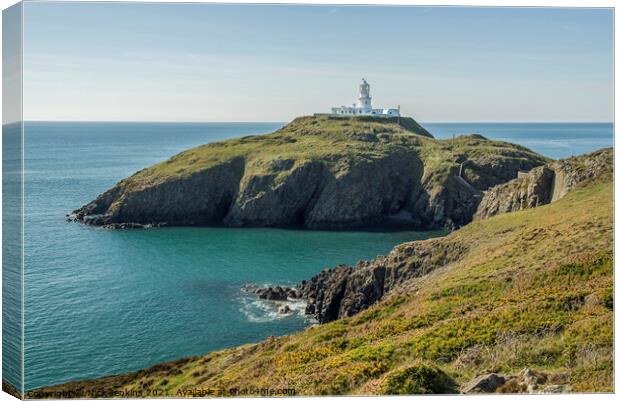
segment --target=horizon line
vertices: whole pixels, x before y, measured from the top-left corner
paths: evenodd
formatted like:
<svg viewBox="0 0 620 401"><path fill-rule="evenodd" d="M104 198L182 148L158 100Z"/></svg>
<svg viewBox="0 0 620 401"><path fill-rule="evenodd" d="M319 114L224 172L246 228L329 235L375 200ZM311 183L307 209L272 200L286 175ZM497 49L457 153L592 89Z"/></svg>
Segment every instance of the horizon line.
<svg viewBox="0 0 620 401"><path fill-rule="evenodd" d="M214 123L247 124L286 124L294 120L284 121L220 121L210 120L212 121L198 120L38 120L19 120L8 122L3 122L3 125L9 125L19 123L147 123L170 124L203 124ZM569 121L501 121L488 120L484 121L480 120L476 121L423 121L415 120L421 124L598 124L614 124L614 121L573 120Z"/></svg>

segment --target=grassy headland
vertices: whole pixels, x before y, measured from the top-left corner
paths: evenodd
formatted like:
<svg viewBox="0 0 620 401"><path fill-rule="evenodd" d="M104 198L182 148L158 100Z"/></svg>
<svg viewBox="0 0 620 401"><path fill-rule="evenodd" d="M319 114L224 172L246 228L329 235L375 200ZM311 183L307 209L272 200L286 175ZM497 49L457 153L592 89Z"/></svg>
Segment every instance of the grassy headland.
<svg viewBox="0 0 620 401"><path fill-rule="evenodd" d="M438 259L451 249L463 253L454 261L426 275L409 280L373 306L357 315L307 329L299 333L160 365L134 373L49 387L45 391L89 391L109 395L113 391L142 396L153 390L172 396L190 395L195 389L294 389L297 395L338 394L384 394L458 392L466 382L483 373L515 374L527 367L546 375L548 384L560 384L574 392L613 391L613 185L611 172L580 185L560 200L544 206L495 216L469 224L443 238L424 241ZM393 250L393 259L403 263L415 256L406 253L411 244L403 244ZM478 146L508 146L471 138L461 138L460 148L478 140ZM450 146L449 142L414 136L411 141L432 141L432 147ZM507 384L498 391L523 391L521 387ZM437 159L438 164L451 162ZM482 150L479 157L488 157Z"/></svg>
<svg viewBox="0 0 620 401"><path fill-rule="evenodd" d="M458 227L470 221L476 208L478 192L516 177L518 171L531 169L550 161L544 157L518 145L486 139L476 135L462 136L452 140L437 140L412 119L366 118L362 117L338 118L314 116L298 118L274 133L227 140L193 148L145 169L122 181L74 213L75 219L89 224L113 227L138 227L142 225L204 225L301 227L317 229L343 229L387 225L392 215L399 215L400 223L427 229Z"/></svg>

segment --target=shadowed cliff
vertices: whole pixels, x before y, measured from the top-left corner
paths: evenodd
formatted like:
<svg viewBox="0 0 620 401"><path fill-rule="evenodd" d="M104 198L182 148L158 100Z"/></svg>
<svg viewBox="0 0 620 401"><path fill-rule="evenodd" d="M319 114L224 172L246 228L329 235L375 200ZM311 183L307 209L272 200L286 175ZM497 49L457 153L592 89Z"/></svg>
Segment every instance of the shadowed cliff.
<svg viewBox="0 0 620 401"><path fill-rule="evenodd" d="M306 313L313 315L319 322L323 323L354 315L374 304L400 285L414 278L424 276L433 270L454 262L465 256L469 250L465 243L455 243L439 239L406 243L398 246L386 256L382 256L370 261L362 261L353 266L343 265L324 270L317 275L300 283L290 294L307 302ZM574 189L592 184L593 182L611 179L613 167L613 150L608 148L584 155L552 162L534 169L528 174L504 184L497 185L486 192L476 214L477 219L485 219L497 214L513 212L538 207L561 199ZM273 288L258 289L267 299L278 295Z"/></svg>
<svg viewBox="0 0 620 401"><path fill-rule="evenodd" d="M207 144L181 153L163 162L142 170L124 180L72 214L71 218L87 224L119 228L168 225L179 226L221 225L238 227L249 226L298 227L314 229L347 229L395 225L421 229L454 228L470 222L480 200L481 190L517 178L517 171L527 171L548 161L544 157L518 145L488 140L478 135L462 136L452 140L437 140L411 118L333 117L299 117L273 134L251 136Z"/></svg>
<svg viewBox="0 0 620 401"><path fill-rule="evenodd" d="M191 388L210 389L215 392L201 395L239 395L246 388L292 389L296 395L354 394L403 394L473 392L613 392L613 311L614 307L613 246L613 187L611 158L598 176L586 178L550 204L494 216L473 222L442 238L399 244L388 256L359 264L356 268L340 267L323 272L320 279L308 281L297 289L310 295L312 284L332 282L344 292L338 303L326 285L311 304L337 320L307 328L302 332L162 364L132 373L57 385L32 392L33 397L48 398L67 391L104 397L143 397L152 394L181 397L191 395ZM601 154L580 158L586 167Z"/></svg>

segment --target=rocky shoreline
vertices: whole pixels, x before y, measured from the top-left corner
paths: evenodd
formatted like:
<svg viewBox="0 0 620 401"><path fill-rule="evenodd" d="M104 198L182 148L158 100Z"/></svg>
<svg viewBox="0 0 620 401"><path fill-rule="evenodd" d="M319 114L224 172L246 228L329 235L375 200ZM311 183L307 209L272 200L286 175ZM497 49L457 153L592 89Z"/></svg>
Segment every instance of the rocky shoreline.
<svg viewBox="0 0 620 401"><path fill-rule="evenodd" d="M402 244L396 247L386 256L381 256L369 261L360 261L355 266L341 265L324 270L308 280L303 281L293 288L278 286L257 289L253 292L262 299L271 300L301 299L307 303L306 314L311 315L321 324L354 315L368 308L391 292L395 288L413 278L426 275L433 271L463 258L468 251L461 244L448 242L441 238ZM590 154L556 161L534 169L529 173L507 183L496 186L487 191L482 199L476 217L479 221L497 214L537 207L560 199L572 190L583 184L611 174L613 166L613 149L603 149Z"/></svg>
<svg viewBox="0 0 620 401"><path fill-rule="evenodd" d="M137 223L110 223L101 225L102 228L107 229L117 230L136 229L146 229L163 227L167 226L165 222L160 223L149 223L145 224ZM65 215L65 220L68 222L76 222L80 223L89 224L88 222L84 222L75 212ZM93 225L98 225L96 224L90 224Z"/></svg>
<svg viewBox="0 0 620 401"><path fill-rule="evenodd" d="M613 161L611 148L588 155L550 163L538 173L522 175L500 189L492 189L484 194L481 204L497 199L512 199L510 187L517 192L535 181L535 193L556 193L556 189L563 189L548 202L524 202L517 208L503 208L441 238L402 244L385 256L353 266L343 265L324 271L290 289L282 285L264 289L251 284L243 288L252 304L252 297L279 305L307 303L307 313L320 317L323 322L296 333L158 365L130 373L61 384L37 390L47 398L59 391L85 391L102 394L101 390L128 391L161 390L174 394L185 394L187 388L246 388L255 386L296 388L299 395L328 394L499 393L613 392L614 359L613 354L614 279L613 270ZM568 165L563 184L558 185L556 163Z"/></svg>
<svg viewBox="0 0 620 401"><path fill-rule="evenodd" d="M276 304L279 315L286 315L290 314L294 311L290 302L294 302L303 301L300 296L300 293L294 288L278 286L268 287L260 287L252 283L253 284L246 284L241 287L241 292L250 293L258 297L259 300L272 301Z"/></svg>
<svg viewBox="0 0 620 401"><path fill-rule="evenodd" d="M421 241L416 241L399 245L386 256L381 256L369 261L360 261L355 266L341 265L330 269L326 269L308 280L304 280L295 287L277 286L253 289L253 293L261 299L274 301L301 300L306 302L305 314L313 316L319 323L325 323L345 317L352 316L370 307L398 286L413 278L423 276L464 256L468 250L457 244L451 244L440 238Z"/></svg>
<svg viewBox="0 0 620 401"><path fill-rule="evenodd" d="M144 228L166 226L287 227L334 230L388 227L395 224L412 229L455 229L471 221L480 201L482 191L515 178L520 171L528 171L549 161L544 157L518 145L489 140L479 135L461 136L452 141L434 139L412 119L403 117L398 121L383 119L300 117L275 133L216 142L188 150L166 161L142 170L127 178L68 216L71 221L114 229Z"/></svg>

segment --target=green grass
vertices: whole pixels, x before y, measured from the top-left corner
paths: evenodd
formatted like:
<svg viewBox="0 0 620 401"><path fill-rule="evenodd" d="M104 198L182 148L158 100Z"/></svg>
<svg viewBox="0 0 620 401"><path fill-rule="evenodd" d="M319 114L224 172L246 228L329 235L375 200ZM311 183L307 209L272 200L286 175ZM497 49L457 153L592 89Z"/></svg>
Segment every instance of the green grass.
<svg viewBox="0 0 620 401"><path fill-rule="evenodd" d="M396 395L419 394L439 394L454 393L458 392L458 386L451 377L436 367L425 364L416 364L411 366L395 369L386 376L383 394Z"/></svg>
<svg viewBox="0 0 620 401"><path fill-rule="evenodd" d="M541 165L548 160L525 148L504 142L490 141L477 136L462 136L454 140L437 140L427 136L427 132L412 119L403 117L399 125L396 119L384 119L359 117L343 118L317 117L299 117L283 128L270 134L249 136L207 144L183 152L167 160L140 171L122 182L129 189L138 190L170 180L182 178L223 163L242 160L245 167L245 175L258 175L275 173L283 176L278 178L282 180L291 169L278 170L278 162L289 161L298 166L310 161L321 161L327 164L336 174L352 163L372 161L398 151L413 152L419 155L425 166L425 177L439 182L458 168L457 158L464 155L473 162L484 160L500 162L507 158L538 160Z"/></svg>
<svg viewBox="0 0 620 401"><path fill-rule="evenodd" d="M516 373L526 367L564 378L576 392L613 391L613 328L612 181L607 177L573 191L561 200L548 205L474 222L442 238L429 240L440 253L447 249L464 249L466 253L456 262L410 282L394 294L356 316L310 328L298 333L169 364L169 368L75 384L60 385L55 389L109 387L121 389L159 388L175 396L179 390L195 388L294 388L297 394L388 394L453 392L470 379L485 372Z"/></svg>

